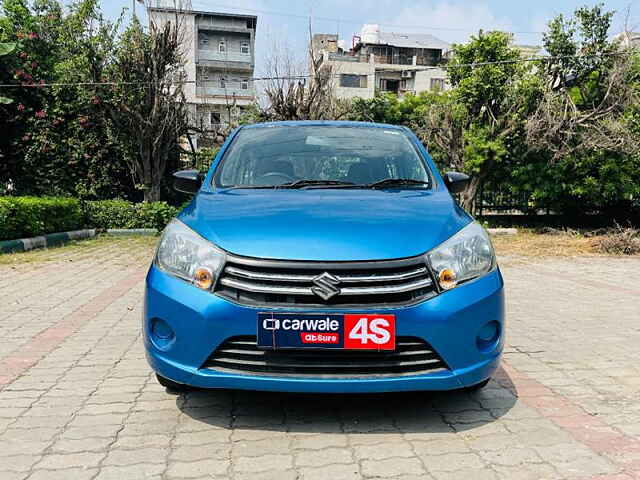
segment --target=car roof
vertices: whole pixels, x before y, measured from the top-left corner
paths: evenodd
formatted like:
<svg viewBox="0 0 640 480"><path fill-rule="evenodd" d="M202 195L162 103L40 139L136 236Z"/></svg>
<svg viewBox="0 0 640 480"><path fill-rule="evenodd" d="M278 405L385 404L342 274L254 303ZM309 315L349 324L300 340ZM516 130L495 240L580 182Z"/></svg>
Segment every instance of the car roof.
<svg viewBox="0 0 640 480"><path fill-rule="evenodd" d="M370 128L380 128L398 130L405 130L405 127L395 125L370 122L346 121L314 120L305 120L301 121L287 121L265 122L257 123L243 126L242 129L261 128L288 127L297 126L328 126L347 127Z"/></svg>

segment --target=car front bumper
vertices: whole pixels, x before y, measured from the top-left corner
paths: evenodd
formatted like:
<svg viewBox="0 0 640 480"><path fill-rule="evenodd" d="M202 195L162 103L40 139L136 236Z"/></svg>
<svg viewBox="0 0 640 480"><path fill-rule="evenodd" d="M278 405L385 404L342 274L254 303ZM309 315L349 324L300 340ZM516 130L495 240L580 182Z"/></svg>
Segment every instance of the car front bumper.
<svg viewBox="0 0 640 480"><path fill-rule="evenodd" d="M418 337L427 341L449 366L449 370L416 375L333 378L258 375L222 372L209 368L200 368L216 348L230 337L256 334L257 312L271 310L237 305L166 274L152 265L147 276L143 325L144 341L149 364L160 375L176 382L197 387L296 392L353 393L424 390L450 390L477 384L490 377L498 367L504 342L504 306L503 281L498 268L485 276L412 306L377 309L273 309L273 311L317 311L321 313L375 313L396 314L396 335ZM483 342L477 337L488 322L497 322L499 333L495 341ZM159 332L150 326L159 319L170 328Z"/></svg>

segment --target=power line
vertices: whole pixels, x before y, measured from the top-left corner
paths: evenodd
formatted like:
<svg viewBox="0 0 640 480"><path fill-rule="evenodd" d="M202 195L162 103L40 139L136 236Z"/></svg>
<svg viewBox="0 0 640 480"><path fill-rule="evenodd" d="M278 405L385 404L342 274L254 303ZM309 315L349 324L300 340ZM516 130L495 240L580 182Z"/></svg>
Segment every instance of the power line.
<svg viewBox="0 0 640 480"><path fill-rule="evenodd" d="M557 60L588 58L598 58L630 55L632 52L613 52L601 54L581 55L543 56L507 60L480 62L461 64L430 66L423 66L417 67L413 65L398 65L406 70L415 71L423 71L440 69L445 70L457 68L471 68L492 65L501 65L534 62L547 62ZM94 86L149 85L163 83L161 82L144 82L73 82L45 83L29 85L7 84L0 84L0 88L37 88L54 87L77 86ZM273 76L254 77L246 78L246 80L251 82L262 81L285 80L302 80L314 77L314 75L308 74L301 74L297 75ZM189 80L167 82L168 85L205 84L218 83L218 80L207 80L203 81ZM400 70L394 69L376 69L376 71L389 72L397 72ZM342 74L332 74L331 78L337 78Z"/></svg>
<svg viewBox="0 0 640 480"><path fill-rule="evenodd" d="M308 20L309 16L307 15L281 12L266 10L254 9L222 4L216 4L212 5L207 2L207 8L222 8L236 10L243 10L247 12L254 13L303 19ZM383 23L376 22L377 25L395 28L402 28L424 30L463 32L474 32L478 29L470 28L440 27L426 27L423 25L410 25ZM340 22L361 25L363 24L362 20L316 16L314 16L314 20L333 22ZM540 31L514 31L509 33L537 35L545 33Z"/></svg>

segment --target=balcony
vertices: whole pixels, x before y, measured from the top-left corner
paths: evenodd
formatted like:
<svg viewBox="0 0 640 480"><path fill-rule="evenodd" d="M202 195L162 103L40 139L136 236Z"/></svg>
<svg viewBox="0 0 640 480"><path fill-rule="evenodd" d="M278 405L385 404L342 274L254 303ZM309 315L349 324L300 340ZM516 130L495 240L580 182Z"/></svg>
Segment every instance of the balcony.
<svg viewBox="0 0 640 480"><path fill-rule="evenodd" d="M198 49L198 60L201 61L224 62L233 62L242 63L249 67L253 64L253 56L250 54L245 54L238 52L227 52L221 53L216 50L208 49Z"/></svg>
<svg viewBox="0 0 640 480"><path fill-rule="evenodd" d="M354 55L348 55L333 53L329 53L328 56L329 60L333 61L346 62L361 63L365 63L369 62L369 57L366 55L362 55L358 54Z"/></svg>
<svg viewBox="0 0 640 480"><path fill-rule="evenodd" d="M371 61L371 55L373 58L373 62L377 64L417 66L437 66L442 63L442 59L439 55L425 56L418 56L395 54L391 55L367 54L356 54L352 55L344 54L329 53L327 58L331 61L359 63L366 63Z"/></svg>
<svg viewBox="0 0 640 480"><path fill-rule="evenodd" d="M215 86L197 86L196 93L198 97L210 97L214 96L219 97L234 97L232 96L248 98L249 97L253 98L255 95L255 90L251 87L243 90L239 84L228 83L227 88L222 88Z"/></svg>
<svg viewBox="0 0 640 480"><path fill-rule="evenodd" d="M220 32L229 32L248 33L255 30L255 19L252 23L251 27L246 18L230 19L232 18L221 19L214 16L200 16L197 21L197 26L199 30L206 30Z"/></svg>

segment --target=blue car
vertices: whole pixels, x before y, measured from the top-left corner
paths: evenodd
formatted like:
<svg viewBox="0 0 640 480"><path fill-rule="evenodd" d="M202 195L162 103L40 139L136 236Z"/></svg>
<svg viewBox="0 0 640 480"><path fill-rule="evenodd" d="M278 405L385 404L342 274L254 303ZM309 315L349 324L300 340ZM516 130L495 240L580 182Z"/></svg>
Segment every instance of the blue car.
<svg viewBox="0 0 640 480"><path fill-rule="evenodd" d="M483 227L458 206L451 194L462 191L470 178L454 171L441 177L430 155L408 128L373 123L304 121L267 123L241 127L229 136L205 177L192 169L175 173L175 189L195 194L191 203L165 228L147 277L143 328L147 358L162 385L176 391L193 387L295 392L374 392L470 389L483 388L498 367L504 342L504 312L503 281L489 237Z"/></svg>

